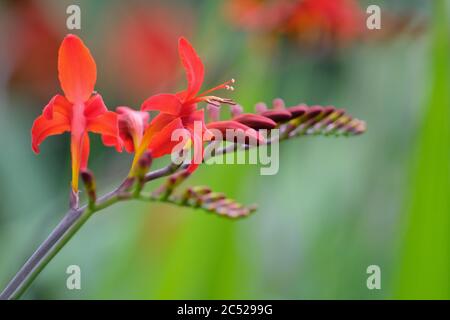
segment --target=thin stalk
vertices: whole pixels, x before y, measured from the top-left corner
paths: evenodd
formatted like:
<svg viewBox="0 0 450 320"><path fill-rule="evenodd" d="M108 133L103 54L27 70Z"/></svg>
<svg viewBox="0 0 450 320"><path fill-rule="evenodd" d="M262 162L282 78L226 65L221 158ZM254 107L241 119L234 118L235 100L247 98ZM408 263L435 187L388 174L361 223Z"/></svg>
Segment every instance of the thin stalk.
<svg viewBox="0 0 450 320"><path fill-rule="evenodd" d="M54 246L50 247L35 268L30 271L24 279L6 299L19 299L26 290L45 267L68 242L92 215L94 211L86 210L81 215L70 227L63 235ZM1 297L3 299L3 292Z"/></svg>

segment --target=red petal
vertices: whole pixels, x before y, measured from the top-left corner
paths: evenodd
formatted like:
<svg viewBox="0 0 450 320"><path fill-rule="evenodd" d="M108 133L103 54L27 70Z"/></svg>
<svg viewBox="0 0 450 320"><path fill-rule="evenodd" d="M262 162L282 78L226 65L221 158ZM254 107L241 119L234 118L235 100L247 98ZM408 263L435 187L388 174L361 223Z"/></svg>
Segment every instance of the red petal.
<svg viewBox="0 0 450 320"><path fill-rule="evenodd" d="M34 122L31 130L32 140L32 148L35 153L40 153L39 147L40 143L45 140L48 136L62 134L63 132L70 131L70 121L64 116L58 113L54 113L53 118L48 120L44 115L39 116Z"/></svg>
<svg viewBox="0 0 450 320"><path fill-rule="evenodd" d="M60 95L55 95L44 108L43 111L43 115L48 119L52 119L53 117L54 112L56 112L64 116L68 119L70 119L72 114L72 105L64 96Z"/></svg>
<svg viewBox="0 0 450 320"><path fill-rule="evenodd" d="M92 94L96 80L96 64L89 50L77 36L73 35L67 35L60 46L58 60L58 67L60 84L68 100L73 103L86 101Z"/></svg>
<svg viewBox="0 0 450 320"><path fill-rule="evenodd" d="M148 146L152 139L154 135L160 131L167 125L174 120L180 118L174 116L162 113L162 114L157 115L151 122L149 127L145 130L140 149L144 150L148 148Z"/></svg>
<svg viewBox="0 0 450 320"><path fill-rule="evenodd" d="M158 111L172 115L177 115L181 112L182 104L180 100L176 95L172 94L159 94L151 97L144 101L141 107L141 111Z"/></svg>
<svg viewBox="0 0 450 320"><path fill-rule="evenodd" d="M118 152L121 152L122 150L121 142L119 138L118 121L118 117L116 113L108 111L103 114L95 118L87 120L87 130L96 133L104 135L109 137L105 140L110 143L105 145L111 145L114 138L117 141L113 144Z"/></svg>
<svg viewBox="0 0 450 320"><path fill-rule="evenodd" d="M202 126L202 131L203 133L206 129L206 126L204 120L204 110L202 109L198 110L197 110L189 114L188 116L182 117L183 123L185 126L186 127L191 130L194 130L194 124L196 121L201 122Z"/></svg>
<svg viewBox="0 0 450 320"><path fill-rule="evenodd" d="M81 157L80 169L83 170L84 170L87 168L89 155L90 151L90 142L89 137L87 131L84 135L82 146Z"/></svg>
<svg viewBox="0 0 450 320"><path fill-rule="evenodd" d="M100 94L96 94L89 98L89 99L85 104L84 114L86 118L94 118L108 111L108 110Z"/></svg>
<svg viewBox="0 0 450 320"><path fill-rule="evenodd" d="M152 120L150 124L146 129L142 138L142 140L139 146L135 151L135 155L130 173L132 176L135 172L135 169L138 162L144 153L148 148L154 136L160 131L168 124L174 120L180 118L164 113L160 113Z"/></svg>
<svg viewBox="0 0 450 320"><path fill-rule="evenodd" d="M203 64L201 60L190 43L184 38L179 38L179 54L186 73L188 83L188 87L185 99L187 100L195 96L199 91L202 85L204 78L204 68Z"/></svg>
<svg viewBox="0 0 450 320"><path fill-rule="evenodd" d="M102 141L104 145L109 147L113 147L117 148L118 143L120 143L124 146L126 151L130 153L134 152L134 147L133 142L131 138L127 139L122 139L124 138L120 137L121 141L119 142L117 138L115 137L110 136L102 135Z"/></svg>
<svg viewBox="0 0 450 320"><path fill-rule="evenodd" d="M148 149L151 151L152 157L157 158L171 153L175 145L179 144L179 141L172 141L172 134L175 130L179 129L183 129L183 125L180 118L176 118L168 124L160 131L154 135L149 145Z"/></svg>
<svg viewBox="0 0 450 320"><path fill-rule="evenodd" d="M71 140L71 147L72 169L72 187L75 192L79 191L78 190L78 185L80 168L85 169L87 165L89 153L89 139L88 135L86 131L75 134L72 131Z"/></svg>

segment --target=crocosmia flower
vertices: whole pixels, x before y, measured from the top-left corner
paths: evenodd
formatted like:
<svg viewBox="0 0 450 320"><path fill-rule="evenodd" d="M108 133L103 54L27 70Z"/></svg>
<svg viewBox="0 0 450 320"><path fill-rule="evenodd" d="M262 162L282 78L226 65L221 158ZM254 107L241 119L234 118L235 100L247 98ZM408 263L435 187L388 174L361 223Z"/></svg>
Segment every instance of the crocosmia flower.
<svg viewBox="0 0 450 320"><path fill-rule="evenodd" d="M45 107L41 115L35 120L31 131L32 139L32 149L39 154L39 144L49 136L71 132L72 184L73 191L78 192L78 180L80 169L86 169L89 153L89 140L88 131L101 134L104 141L109 145L114 144L117 150L121 151L121 143L118 137L118 119L116 113L108 111L101 96L93 91L96 80L96 64L89 50L76 35L67 35L61 44L58 55L58 73L61 86L64 95L55 95Z"/></svg>
<svg viewBox="0 0 450 320"><path fill-rule="evenodd" d="M175 94L161 94L155 95L147 99L141 106L141 111L158 111L160 112L151 122L143 137L140 147L137 149L135 161L147 150L151 151L153 157L156 157L171 153L173 146L179 142L170 140L171 134L175 129L184 129L189 131L191 139L194 143L194 158L196 161L189 166L188 171L192 172L198 167L198 163L203 154L203 140L204 133L208 130L204 120L204 110L196 108L199 102L206 102L212 105L218 106L221 104L235 104L231 99L223 98L211 94L212 92L220 89L233 90L231 84L235 82L233 79L202 93L199 93L203 83L204 77L204 65L192 46L185 38L180 38L178 47L180 58L186 73L188 85L187 89ZM242 124L229 120L226 124L228 129L238 129L242 130ZM194 123L201 124L201 130L194 130ZM255 131L248 127L245 128L250 132L259 137Z"/></svg>

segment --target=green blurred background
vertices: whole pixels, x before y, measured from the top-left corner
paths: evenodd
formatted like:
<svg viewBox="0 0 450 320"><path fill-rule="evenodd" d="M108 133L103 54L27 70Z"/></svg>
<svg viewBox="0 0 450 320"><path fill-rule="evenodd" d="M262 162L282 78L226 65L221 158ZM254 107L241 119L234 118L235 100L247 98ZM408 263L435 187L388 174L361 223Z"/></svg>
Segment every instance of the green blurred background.
<svg viewBox="0 0 450 320"><path fill-rule="evenodd" d="M302 46L288 39L240 28L224 12L225 1L65 1L0 1L0 287L4 286L38 245L61 219L67 207L70 173L68 135L53 137L44 142L40 156L33 155L30 144L30 127L51 97L60 91L57 81L56 58L58 45L66 33L66 7L71 4L81 5L82 30L69 31L80 35L93 54L98 66L97 88L110 110L122 104L137 108L144 99L157 92L172 92L183 87L185 82L176 51L177 36L183 35L189 38L204 61L206 69L206 88L234 77L237 81L232 97L251 112L255 103L281 97L290 105L301 102L345 108L350 114L367 122L368 130L364 135L352 138L306 137L284 143L280 146L280 170L275 176L260 176L256 165L203 166L186 185L205 184L244 203L259 203L259 210L248 219L232 221L199 211L155 204L121 203L94 216L37 278L24 297L30 299L333 299L450 298L450 212L449 193L450 106L448 1L361 1L363 12L369 4L379 4L384 12L407 15L426 23L419 35L400 31L387 39L355 41L323 53L321 49ZM131 156L103 147L98 137L93 136L90 167L96 174L100 193L108 191L127 174ZM81 266L82 290L66 289L66 267L73 264ZM381 290L368 290L366 267L377 264L381 269ZM164 159L153 166L163 166Z"/></svg>

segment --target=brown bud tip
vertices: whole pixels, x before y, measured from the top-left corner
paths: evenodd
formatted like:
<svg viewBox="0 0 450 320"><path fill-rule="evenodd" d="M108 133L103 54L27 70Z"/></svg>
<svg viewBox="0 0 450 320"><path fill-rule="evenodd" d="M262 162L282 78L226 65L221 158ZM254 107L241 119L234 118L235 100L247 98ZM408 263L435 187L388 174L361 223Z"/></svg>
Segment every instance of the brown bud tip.
<svg viewBox="0 0 450 320"><path fill-rule="evenodd" d="M309 107L306 114L305 115L306 119L310 119L314 118L320 114L323 111L323 107L319 106L311 106L313 107Z"/></svg>
<svg viewBox="0 0 450 320"><path fill-rule="evenodd" d="M261 114L261 115L271 119L274 121L278 123L287 121L291 119L292 118L292 114L288 111L279 109L281 110L268 110L262 113Z"/></svg>
<svg viewBox="0 0 450 320"><path fill-rule="evenodd" d="M322 116L325 117L329 116L332 113L336 110L336 108L332 106L327 106L322 109Z"/></svg>
<svg viewBox="0 0 450 320"><path fill-rule="evenodd" d="M147 168L151 166L152 160L151 152L147 152L142 155L142 156L139 160L139 166L142 168Z"/></svg>
<svg viewBox="0 0 450 320"><path fill-rule="evenodd" d="M304 104L300 104L302 105L293 106L286 109L292 114L292 118L296 118L302 116L307 112L309 108Z"/></svg>
<svg viewBox="0 0 450 320"><path fill-rule="evenodd" d="M81 177L83 181L86 186L92 186L94 182L94 177L92 172L88 170L85 170L81 171Z"/></svg>
<svg viewBox="0 0 450 320"><path fill-rule="evenodd" d="M256 130L263 129L271 129L275 128L277 124L271 119L267 117L261 115L253 114L242 114L232 119Z"/></svg>
<svg viewBox="0 0 450 320"><path fill-rule="evenodd" d="M273 107L273 109L279 110L280 109L285 109L285 104L284 100L280 98L275 98L277 99L274 99L272 103Z"/></svg>

